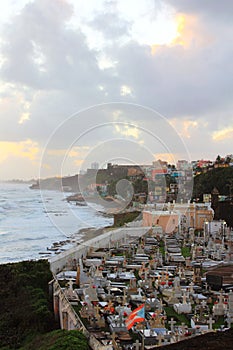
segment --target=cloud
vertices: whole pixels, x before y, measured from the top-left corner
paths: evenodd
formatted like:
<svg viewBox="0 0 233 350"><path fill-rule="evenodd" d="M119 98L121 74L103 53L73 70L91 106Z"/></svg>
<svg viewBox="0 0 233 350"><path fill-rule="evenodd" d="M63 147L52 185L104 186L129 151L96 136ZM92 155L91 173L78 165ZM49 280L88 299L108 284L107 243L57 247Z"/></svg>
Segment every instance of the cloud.
<svg viewBox="0 0 233 350"><path fill-rule="evenodd" d="M183 138L191 138L191 135L194 129L198 127L198 121L194 120L184 119L175 119L177 118L170 120L171 125L176 129L179 135Z"/></svg>
<svg viewBox="0 0 233 350"><path fill-rule="evenodd" d="M0 107L1 111L0 140L4 142L23 142L28 139L37 144L39 148L49 147L55 154L67 149L74 143L74 147L85 146L91 148L117 137L136 140L148 148L150 154L165 154L169 153L182 154L183 147L179 135L184 139L191 153L196 156L205 150L210 155L216 141L228 135L227 131L230 124L233 98L232 64L233 48L230 44L233 33L233 27L229 19L233 4L228 1L221 2L205 1L200 5L197 1L166 1L157 5L152 1L147 1L140 5L134 2L101 1L92 6L69 0L35 0L28 3L1 27L1 71ZM159 31L151 31L148 39L138 28L145 28L145 32L157 26L161 18L173 19L171 28L177 28L177 32L170 42L159 44L151 39L157 39ZM122 102L136 104L134 109L118 107L97 106L101 103ZM152 113L147 113L139 104L158 111L168 119L163 122ZM117 126L122 131L117 133L111 122L123 122L134 125L130 128ZM61 152L56 165L55 158L51 163L51 173L54 165L58 174L62 156ZM169 125L168 120L175 124L177 134ZM231 152L230 145L226 144L225 153ZM74 171L73 165L74 157L70 157L70 165ZM152 133L149 137L147 132L142 132L143 127ZM98 107L88 110L93 104ZM76 113L76 118L69 118ZM222 115L227 121L225 125Z"/></svg>
<svg viewBox="0 0 233 350"><path fill-rule="evenodd" d="M29 139L29 140L18 142L7 142L1 141L0 144L0 161L4 161L7 157L8 155L12 155L16 156L16 155L23 158L27 158L31 160L36 160L38 156L39 152L38 144Z"/></svg>
<svg viewBox="0 0 233 350"><path fill-rule="evenodd" d="M213 141L217 141L215 142L221 141L225 141L227 139L232 139L233 133L233 127L227 127L229 128L224 128L224 129L213 132L212 137Z"/></svg>
<svg viewBox="0 0 233 350"><path fill-rule="evenodd" d="M122 136L131 137L135 139L139 139L140 129L137 128L137 126L133 127L128 125L123 125L115 124L114 126L117 133L118 134Z"/></svg>
<svg viewBox="0 0 233 350"><path fill-rule="evenodd" d="M90 20L90 26L92 29L97 30L103 34L105 40L109 40L108 45L115 39L118 41L123 38L129 37L130 33L131 23L121 17L117 9L117 4L114 0L110 2L106 2L105 8L103 12L97 14L91 22Z"/></svg>

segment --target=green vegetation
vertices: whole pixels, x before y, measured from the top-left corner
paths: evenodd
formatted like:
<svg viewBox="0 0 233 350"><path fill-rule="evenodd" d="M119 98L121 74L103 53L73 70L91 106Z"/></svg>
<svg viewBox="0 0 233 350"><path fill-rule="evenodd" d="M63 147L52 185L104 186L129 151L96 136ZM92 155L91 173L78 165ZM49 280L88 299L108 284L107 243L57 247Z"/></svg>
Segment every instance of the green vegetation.
<svg viewBox="0 0 233 350"><path fill-rule="evenodd" d="M176 313L174 309L171 307L164 307L165 312L166 310L167 319L170 320L171 318L175 318L174 319L177 323L178 324L185 323L188 327L190 324L190 323L188 319L185 315L186 314L180 314Z"/></svg>
<svg viewBox="0 0 233 350"><path fill-rule="evenodd" d="M190 249L189 247L182 247L181 250L183 257L186 258L191 256Z"/></svg>
<svg viewBox="0 0 233 350"><path fill-rule="evenodd" d="M32 350L30 349L37 350L77 350L75 349L84 350L88 349L87 341L85 337L82 333L75 330L70 331L62 330L56 330L51 332L44 335L38 336L31 342L20 349L21 350Z"/></svg>
<svg viewBox="0 0 233 350"><path fill-rule="evenodd" d="M77 345L83 335L76 331L76 333L63 332L59 331L50 333L46 332L54 331L58 326L54 319L52 304L52 296L49 296L49 289L48 282L52 280L52 275L49 267L49 263L45 260L37 261L26 261L10 264L0 265L0 308L1 312L0 323L0 350L23 349L28 349L39 350L48 349L52 350L59 349L87 349L87 344L85 348Z"/></svg>
<svg viewBox="0 0 233 350"><path fill-rule="evenodd" d="M20 347L24 339L32 334L47 332L55 328L53 313L48 294L48 283L52 278L48 262L43 259L37 262L31 261L12 264L0 265L0 307L1 311L0 328L0 347L7 346L14 349Z"/></svg>
<svg viewBox="0 0 233 350"><path fill-rule="evenodd" d="M201 201L202 199L203 193L211 193L214 187L218 188L219 193L223 195L229 195L230 193L230 185L232 184L233 176L233 170L232 166L227 168L219 168L213 169L205 173L198 175L194 178L194 186L193 197L196 198L200 198Z"/></svg>
<svg viewBox="0 0 233 350"><path fill-rule="evenodd" d="M159 248L160 252L161 253L163 257L165 257L165 253L164 242L161 240L159 244Z"/></svg>
<svg viewBox="0 0 233 350"><path fill-rule="evenodd" d="M114 216L114 227L118 227L122 226L126 223L131 222L138 219L140 215L140 212L136 211L132 211L134 212L128 212L116 214Z"/></svg>
<svg viewBox="0 0 233 350"><path fill-rule="evenodd" d="M221 328L222 324L223 326L225 322L224 319L224 317L222 316L220 317L218 317L218 318L214 324L213 325L213 329L217 329Z"/></svg>

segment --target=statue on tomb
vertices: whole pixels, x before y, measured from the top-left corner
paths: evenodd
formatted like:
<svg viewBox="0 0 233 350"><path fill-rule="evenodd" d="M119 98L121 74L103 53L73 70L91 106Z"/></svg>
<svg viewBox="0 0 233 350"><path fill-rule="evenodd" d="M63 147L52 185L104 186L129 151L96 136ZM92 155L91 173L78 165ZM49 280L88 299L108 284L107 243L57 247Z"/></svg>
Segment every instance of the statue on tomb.
<svg viewBox="0 0 233 350"><path fill-rule="evenodd" d="M68 283L68 288L65 293L68 299L72 299L77 298L77 296L73 289L73 281L70 279Z"/></svg>

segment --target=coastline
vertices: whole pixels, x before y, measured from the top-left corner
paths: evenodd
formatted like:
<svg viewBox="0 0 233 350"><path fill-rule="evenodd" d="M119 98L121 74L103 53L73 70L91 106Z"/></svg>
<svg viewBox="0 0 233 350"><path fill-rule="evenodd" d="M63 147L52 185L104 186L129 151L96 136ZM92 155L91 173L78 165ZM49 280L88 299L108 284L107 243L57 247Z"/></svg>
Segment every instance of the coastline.
<svg viewBox="0 0 233 350"><path fill-rule="evenodd" d="M78 235L82 235L82 237L76 242L78 243L79 241L86 242L93 238L102 234L106 231L108 227L106 225L105 227L99 228L85 228L81 229L78 231Z"/></svg>
<svg viewBox="0 0 233 350"><path fill-rule="evenodd" d="M94 238L101 235L107 231L107 229L113 229L113 226L106 226L104 227L97 228L93 227L90 227L82 228L78 231L70 236L70 237L63 241L57 241L53 242L51 246L46 248L48 249L44 252L40 252L39 255L43 258L50 258L55 255L58 255L78 245L82 245Z"/></svg>

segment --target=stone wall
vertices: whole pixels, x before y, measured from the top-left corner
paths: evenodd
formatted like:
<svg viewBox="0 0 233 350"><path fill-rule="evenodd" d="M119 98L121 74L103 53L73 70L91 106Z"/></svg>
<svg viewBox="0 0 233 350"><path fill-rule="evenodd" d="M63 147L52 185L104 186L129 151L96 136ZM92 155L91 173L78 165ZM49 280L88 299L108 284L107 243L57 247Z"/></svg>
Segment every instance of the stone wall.
<svg viewBox="0 0 233 350"><path fill-rule="evenodd" d="M75 329L82 332L86 337L91 348L95 350L111 350L113 349L111 345L104 345L99 342L92 334L90 334L73 308L56 279L54 275L53 286L53 294L54 308L55 318L59 321L61 329L71 330Z"/></svg>
<svg viewBox="0 0 233 350"><path fill-rule="evenodd" d="M77 246L75 246L70 249L55 256L50 259L50 268L52 273L56 274L62 270L66 269L68 262L75 259L76 260L86 255L88 251L92 248L96 249L106 247L113 247L118 242L127 242L127 238L132 236L139 237L145 234L151 227L124 227L118 229L112 230L104 233Z"/></svg>

